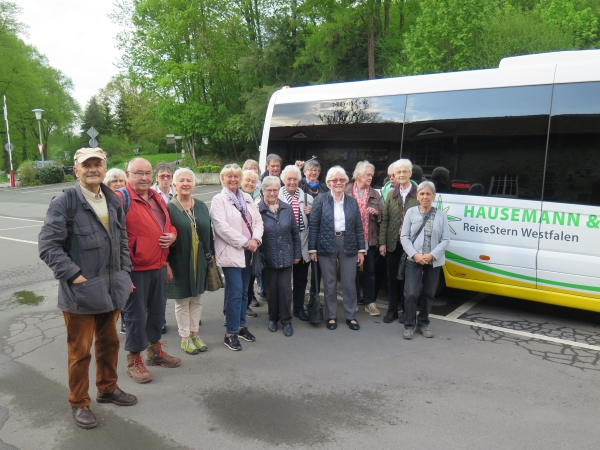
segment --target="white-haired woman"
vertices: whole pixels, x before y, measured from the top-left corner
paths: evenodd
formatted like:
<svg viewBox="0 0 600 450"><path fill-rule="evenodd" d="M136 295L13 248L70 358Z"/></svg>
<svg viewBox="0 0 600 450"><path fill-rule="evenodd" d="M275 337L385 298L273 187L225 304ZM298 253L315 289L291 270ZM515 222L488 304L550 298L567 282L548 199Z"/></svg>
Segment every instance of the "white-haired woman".
<svg viewBox="0 0 600 450"><path fill-rule="evenodd" d="M367 161L359 161L356 166L353 175L353 181L347 184L345 194L354 198L358 203L366 251L364 262L362 286L362 298L360 294L361 289L360 274L357 269L356 280L356 288L359 304L364 303L366 312L373 316L379 316L380 312L375 303L376 287L375 263L378 252L379 236L379 230L383 209L383 205L380 194L371 187L375 166Z"/></svg>
<svg viewBox="0 0 600 450"><path fill-rule="evenodd" d="M226 164L220 173L220 177L223 188L221 192L213 197L210 211L210 215L214 229L215 253L217 265L222 267L226 283L225 296L226 330L224 344L232 350L237 351L242 349L238 336L251 343L256 340L246 326L246 317L248 297L248 286L251 273L251 257L261 244L263 232L263 223L259 212L251 197L240 189L242 170L237 164Z"/></svg>
<svg viewBox="0 0 600 450"><path fill-rule="evenodd" d="M297 223L291 206L278 198L280 190L280 182L278 178L273 176L266 176L262 182L263 199L259 204L259 210L264 224L263 243L260 249L264 264L263 279L268 306L269 322L268 329L272 332L277 332L279 320L283 326L284 335L289 336L293 335L291 306L292 300L292 267L300 261L302 254Z"/></svg>
<svg viewBox="0 0 600 450"><path fill-rule="evenodd" d="M389 193L385 203L380 229L379 242L379 253L386 258L388 290L388 310L383 319L384 323L391 323L398 318L399 311L404 311L404 298L403 291L404 281L398 281L397 276L400 259L404 251L399 241L399 232L402 228L404 217L408 209L418 205L417 194L417 187L411 183L412 167L411 161L407 159L400 159L392 165L395 176L395 186ZM401 315L400 322L404 324L404 319Z"/></svg>
<svg viewBox="0 0 600 450"><path fill-rule="evenodd" d="M250 195L257 206L261 198L260 192L257 187L258 177L259 179L258 170L250 169L243 169L241 185L243 192ZM248 294L247 317L256 317L259 315L251 309L251 306L257 307L261 306L255 296L254 287L255 277L251 275L248 288ZM256 162L253 160L247 160L243 167L245 167L248 162ZM258 163L256 163L256 167L258 167Z"/></svg>
<svg viewBox="0 0 600 450"><path fill-rule="evenodd" d="M108 170L104 179L102 183L110 188L113 192L117 189L123 187L127 184L127 179L126 174L123 170L116 168Z"/></svg>
<svg viewBox="0 0 600 450"><path fill-rule="evenodd" d="M176 229L178 238L170 250L167 262L167 297L175 300L175 313L179 334L181 338L181 348L188 354L196 354L207 350L207 346L198 334L202 309L201 294L205 292L207 280L206 274L207 266L207 257L214 255L213 234L208 209L205 203L192 197L192 193L195 186L195 175L190 169L180 168L175 171L173 178L176 196L168 203L167 207L172 223Z"/></svg>
<svg viewBox="0 0 600 450"><path fill-rule="evenodd" d="M441 268L445 261L445 251L450 242L448 222L446 214L433 206L436 194L436 188L432 182L424 181L417 188L417 198L420 205L412 207L406 213L400 236L401 242L407 257L405 273L404 300L405 304L404 339L412 339L415 331L420 332L424 337L433 338L433 333L429 327L430 322L429 315L439 279ZM422 294L418 317L416 317L416 310L417 300Z"/></svg>
<svg viewBox="0 0 600 450"><path fill-rule="evenodd" d="M294 165L289 165L284 168L281 175L281 179L284 185L280 190L279 195L279 199L291 205L300 235L302 254L301 260L293 266L293 316L303 321L308 321L308 316L304 308L304 303L306 287L308 282L308 270L311 262L308 250L308 239L309 217L311 212L313 201L313 197L300 189L299 184L301 180L301 173L298 167Z"/></svg>
<svg viewBox="0 0 600 450"><path fill-rule="evenodd" d="M261 182L260 177L260 169L259 165L257 161L252 159L247 159L244 163L242 167L243 172L250 170L254 171L257 175L256 187L255 188L258 195L259 197L260 195ZM255 201L256 204L259 201ZM252 197L255 198L255 196Z"/></svg>
<svg viewBox="0 0 600 450"><path fill-rule="evenodd" d="M314 200L310 219L308 249L312 261L319 262L323 279L325 300L329 314L327 328L334 331L337 327L337 272L336 263L339 259L346 323L353 331L361 328L355 318L357 299L355 283L356 267L362 265L364 258L365 244L360 217L360 212L356 200L351 196L345 195L344 190L349 177L341 166L334 166L327 172L326 183L332 192L320 195Z"/></svg>

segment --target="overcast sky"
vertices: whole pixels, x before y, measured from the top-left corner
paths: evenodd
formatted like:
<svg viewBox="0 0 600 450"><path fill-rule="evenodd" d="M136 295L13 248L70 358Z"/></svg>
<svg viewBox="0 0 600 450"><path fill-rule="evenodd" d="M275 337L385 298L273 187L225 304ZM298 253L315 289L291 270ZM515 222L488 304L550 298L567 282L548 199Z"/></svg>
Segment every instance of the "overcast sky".
<svg viewBox="0 0 600 450"><path fill-rule="evenodd" d="M22 10L19 20L29 26L29 37L25 37L25 41L47 57L51 66L60 70L74 82L73 96L83 108L92 96L105 86L118 71L115 65L121 54L117 49L116 34L120 31L120 27L112 23L108 16L113 10L113 0L13 0Z"/></svg>

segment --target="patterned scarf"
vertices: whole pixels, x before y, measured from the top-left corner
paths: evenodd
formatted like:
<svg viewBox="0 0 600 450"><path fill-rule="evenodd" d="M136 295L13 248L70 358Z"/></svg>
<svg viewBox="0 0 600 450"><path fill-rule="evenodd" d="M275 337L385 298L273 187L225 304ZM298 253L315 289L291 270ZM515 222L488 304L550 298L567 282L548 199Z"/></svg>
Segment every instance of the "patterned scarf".
<svg viewBox="0 0 600 450"><path fill-rule="evenodd" d="M305 226L303 220L298 201L300 193L300 189L296 189L294 196L292 197L284 186L283 191L286 202L291 205L296 219L296 221L299 227L299 231L301 232L305 230Z"/></svg>
<svg viewBox="0 0 600 450"><path fill-rule="evenodd" d="M229 189L226 188L229 195L229 198L233 201L236 208L236 209L242 213L244 217L246 216L248 212L246 202L243 196L242 190L238 188L236 195Z"/></svg>
<svg viewBox="0 0 600 450"><path fill-rule="evenodd" d="M368 245L368 238L369 234L368 230L369 220L369 215L367 211L367 206L369 190L367 186L364 190L363 197L364 198L360 199L358 189L356 181L353 185L353 196L356 200L358 204L360 213L363 230L364 239L366 244Z"/></svg>

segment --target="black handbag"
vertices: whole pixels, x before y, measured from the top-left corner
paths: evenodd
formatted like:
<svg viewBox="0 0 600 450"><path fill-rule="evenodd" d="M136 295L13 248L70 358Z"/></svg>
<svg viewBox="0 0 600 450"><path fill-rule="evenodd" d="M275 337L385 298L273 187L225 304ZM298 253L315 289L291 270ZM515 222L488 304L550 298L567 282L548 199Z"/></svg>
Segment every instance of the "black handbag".
<svg viewBox="0 0 600 450"><path fill-rule="evenodd" d="M265 265L262 259L262 256L261 252L257 249L252 255L251 269L251 273L253 277L258 278L262 276L262 273L264 269Z"/></svg>
<svg viewBox="0 0 600 450"><path fill-rule="evenodd" d="M400 258L397 276L397 280L402 281L405 277L405 272L406 264L408 256L406 252L404 251ZM423 222L421 226L414 236L411 238L411 242L415 243L414 242L420 233L423 229L430 217L431 212L429 212L423 220Z"/></svg>

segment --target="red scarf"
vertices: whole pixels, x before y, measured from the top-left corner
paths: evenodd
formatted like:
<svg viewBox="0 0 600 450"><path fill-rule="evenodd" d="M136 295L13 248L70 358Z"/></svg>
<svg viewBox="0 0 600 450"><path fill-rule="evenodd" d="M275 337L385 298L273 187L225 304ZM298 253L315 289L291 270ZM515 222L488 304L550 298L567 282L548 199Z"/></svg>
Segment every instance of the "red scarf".
<svg viewBox="0 0 600 450"><path fill-rule="evenodd" d="M363 233L365 241L365 244L368 248L368 238L369 234L368 230L369 222L369 215L367 211L368 196L369 192L369 188L367 186L364 190L363 197L364 198L360 199L358 189L356 181L353 186L353 196L356 200L358 204L360 213L363 230Z"/></svg>

